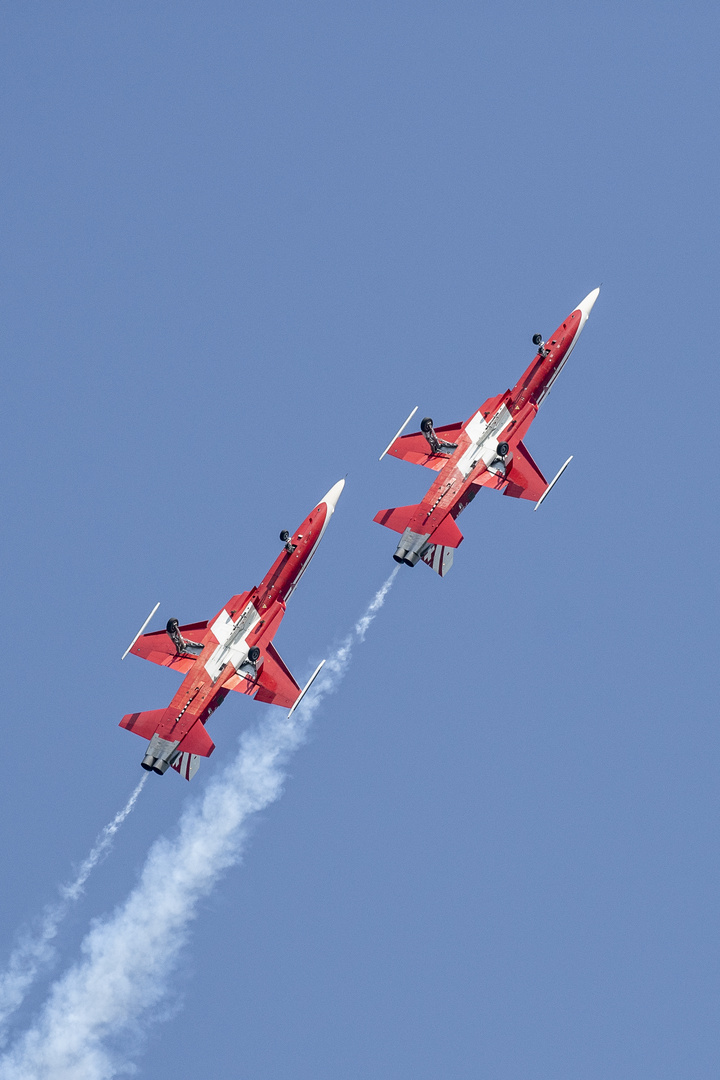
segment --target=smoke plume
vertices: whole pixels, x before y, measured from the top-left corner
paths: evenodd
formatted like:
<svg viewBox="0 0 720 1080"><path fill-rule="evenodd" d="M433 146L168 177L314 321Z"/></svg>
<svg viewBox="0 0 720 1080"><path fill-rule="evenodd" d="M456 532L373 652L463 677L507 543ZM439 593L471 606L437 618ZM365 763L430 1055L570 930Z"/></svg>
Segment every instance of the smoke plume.
<svg viewBox="0 0 720 1080"><path fill-rule="evenodd" d="M92 849L79 868L75 877L72 881L60 887L60 900L46 906L40 918L37 929L26 931L11 954L5 969L0 974L0 1044L6 1041L5 1032L9 1018L21 1005L40 970L52 961L55 953L53 943L60 925L72 906L82 896L84 887L92 871L111 849L116 833L133 808L147 779L147 774L138 783L126 804L104 828L98 836Z"/></svg>
<svg viewBox="0 0 720 1080"><path fill-rule="evenodd" d="M353 646L364 638L395 577L395 570L373 599L351 633L332 654L309 693L290 719L276 710L269 711L258 726L242 735L237 757L209 783L200 801L192 803L181 815L177 836L172 840L161 838L151 848L136 887L111 915L91 928L82 945L83 958L55 983L37 1020L0 1059L0 1080L28 1080L40 1077L56 1080L108 1080L129 1067L120 1049L120 1035L131 1027L135 1030L168 993L168 979L186 942L201 899L212 890L222 873L242 858L251 817L281 797L287 761L303 742L321 701L338 687L350 662Z"/></svg>

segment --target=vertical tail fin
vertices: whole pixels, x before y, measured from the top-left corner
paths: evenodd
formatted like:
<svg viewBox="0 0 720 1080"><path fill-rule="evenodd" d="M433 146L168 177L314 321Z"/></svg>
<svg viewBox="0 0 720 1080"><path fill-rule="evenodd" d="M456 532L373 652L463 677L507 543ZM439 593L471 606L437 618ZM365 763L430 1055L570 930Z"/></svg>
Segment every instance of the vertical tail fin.
<svg viewBox="0 0 720 1080"><path fill-rule="evenodd" d="M195 774L199 766L200 759L199 755L186 752L182 752L173 763L171 767L187 780L190 781Z"/></svg>
<svg viewBox="0 0 720 1080"><path fill-rule="evenodd" d="M433 544L429 546L421 557L423 561L442 577L446 575L453 563L453 548L437 544Z"/></svg>

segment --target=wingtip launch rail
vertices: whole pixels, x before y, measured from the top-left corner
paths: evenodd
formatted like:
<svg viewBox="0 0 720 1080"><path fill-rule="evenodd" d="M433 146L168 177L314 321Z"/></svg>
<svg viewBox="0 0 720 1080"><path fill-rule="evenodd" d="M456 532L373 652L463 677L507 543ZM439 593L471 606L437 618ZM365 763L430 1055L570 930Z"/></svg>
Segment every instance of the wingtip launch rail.
<svg viewBox="0 0 720 1080"><path fill-rule="evenodd" d="M130 652L138 639L142 634L154 616L160 605L159 601L152 610L150 614L142 625L140 629L135 636L121 658L123 661Z"/></svg>
<svg viewBox="0 0 720 1080"><path fill-rule="evenodd" d="M405 429L415 414L418 410L419 406L415 406L415 407L381 455L378 460L381 461L388 452L392 446Z"/></svg>
<svg viewBox="0 0 720 1080"><path fill-rule="evenodd" d="M574 455L571 455L566 461L546 489L534 507L534 512L538 509L564 472L572 460Z"/></svg>
<svg viewBox="0 0 720 1080"><path fill-rule="evenodd" d="M324 658L317 667L301 692L297 699L288 712L288 719L290 718L298 707L320 672L326 661Z"/></svg>

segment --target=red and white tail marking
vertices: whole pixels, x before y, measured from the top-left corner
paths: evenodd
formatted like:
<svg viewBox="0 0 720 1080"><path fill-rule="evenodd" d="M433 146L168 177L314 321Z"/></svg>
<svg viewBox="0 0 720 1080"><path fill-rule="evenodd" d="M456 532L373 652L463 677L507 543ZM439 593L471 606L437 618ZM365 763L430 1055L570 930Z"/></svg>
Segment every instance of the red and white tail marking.
<svg viewBox="0 0 720 1080"><path fill-rule="evenodd" d="M431 567L437 573L442 577L446 575L453 563L453 548L437 544L434 544L429 546L425 553L422 556L422 561Z"/></svg>
<svg viewBox="0 0 720 1080"><path fill-rule="evenodd" d="M171 767L188 781L194 776L199 766L200 759L199 755L183 752L179 756Z"/></svg>

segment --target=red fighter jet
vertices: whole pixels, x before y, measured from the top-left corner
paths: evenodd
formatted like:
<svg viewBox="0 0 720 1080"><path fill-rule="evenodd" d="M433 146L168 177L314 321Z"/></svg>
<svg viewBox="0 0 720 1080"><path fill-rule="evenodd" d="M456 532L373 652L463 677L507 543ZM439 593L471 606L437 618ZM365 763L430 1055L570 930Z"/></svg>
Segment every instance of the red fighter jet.
<svg viewBox="0 0 720 1080"><path fill-rule="evenodd" d="M420 504L379 511L373 520L403 535L393 556L397 562L413 567L421 559L443 577L453 562L453 551L464 538L456 523L457 517L482 487L502 490L505 495L534 501L537 509L572 459L568 459L549 485L525 447L523 440L539 408L575 345L599 293L596 288L573 311L546 343L538 333L532 339L537 351L533 361L513 389L487 400L468 421L434 429L431 417L422 420L420 432L402 436L403 431L416 411L412 412L384 453L425 466L440 473Z"/></svg>
<svg viewBox="0 0 720 1080"><path fill-rule="evenodd" d="M169 619L166 630L142 634L157 608L153 611L124 655L129 652L186 675L168 708L125 715L119 725L150 741L141 765L144 769L163 775L170 766L189 780L196 772L200 757L208 757L215 748L204 724L232 689L263 702L295 709L323 665L320 664L302 691L272 644L285 612L286 603L311 559L327 527L346 481L340 480L306 518L292 537L286 530L280 534L284 549L258 587L232 597L213 620L180 626L177 619Z"/></svg>

